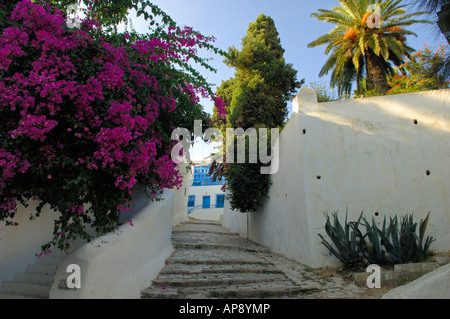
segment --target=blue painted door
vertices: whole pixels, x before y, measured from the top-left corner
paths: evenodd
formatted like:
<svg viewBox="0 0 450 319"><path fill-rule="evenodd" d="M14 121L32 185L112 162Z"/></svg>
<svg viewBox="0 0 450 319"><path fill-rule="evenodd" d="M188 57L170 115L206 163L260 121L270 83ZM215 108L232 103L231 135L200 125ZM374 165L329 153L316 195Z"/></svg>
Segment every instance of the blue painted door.
<svg viewBox="0 0 450 319"><path fill-rule="evenodd" d="M216 198L216 208L224 208L224 205L225 195L217 195Z"/></svg>
<svg viewBox="0 0 450 319"><path fill-rule="evenodd" d="M189 196L188 203L188 207L194 207L195 205L195 196Z"/></svg>
<svg viewBox="0 0 450 319"><path fill-rule="evenodd" d="M210 207L210 196L203 196L203 209L209 209Z"/></svg>

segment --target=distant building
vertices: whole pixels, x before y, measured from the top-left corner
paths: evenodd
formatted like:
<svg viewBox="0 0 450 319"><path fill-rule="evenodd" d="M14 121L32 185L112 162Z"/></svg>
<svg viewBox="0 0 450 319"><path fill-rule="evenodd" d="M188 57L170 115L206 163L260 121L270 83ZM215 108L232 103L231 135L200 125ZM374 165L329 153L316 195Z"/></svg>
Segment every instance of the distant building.
<svg viewBox="0 0 450 319"><path fill-rule="evenodd" d="M208 174L211 165L198 165L193 167L193 171L189 192L188 206L187 208L189 216L194 218L210 220L219 220L222 214L225 200L225 192L223 192L221 188L226 182L224 178L214 181L212 179Z"/></svg>

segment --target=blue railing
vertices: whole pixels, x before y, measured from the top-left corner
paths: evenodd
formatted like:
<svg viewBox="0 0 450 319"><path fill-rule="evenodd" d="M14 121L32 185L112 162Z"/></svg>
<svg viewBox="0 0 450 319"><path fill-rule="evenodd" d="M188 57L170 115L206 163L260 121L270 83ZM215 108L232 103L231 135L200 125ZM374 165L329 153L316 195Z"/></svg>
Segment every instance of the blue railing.
<svg viewBox="0 0 450 319"><path fill-rule="evenodd" d="M224 184L225 182L226 181L216 180L218 181L213 181L210 179L205 179L201 180L194 180L191 184L190 186L196 187L197 186L219 186Z"/></svg>
<svg viewBox="0 0 450 319"><path fill-rule="evenodd" d="M198 209L200 209L204 206L201 205L197 205L199 206L192 207L188 207L187 214L189 215L194 211Z"/></svg>
<svg viewBox="0 0 450 319"><path fill-rule="evenodd" d="M198 205L194 207L188 207L187 212L188 215L192 214L195 210L204 209L222 208L224 208L224 207L223 203L222 205L214 204L216 205L212 205L208 208L203 208L203 205Z"/></svg>

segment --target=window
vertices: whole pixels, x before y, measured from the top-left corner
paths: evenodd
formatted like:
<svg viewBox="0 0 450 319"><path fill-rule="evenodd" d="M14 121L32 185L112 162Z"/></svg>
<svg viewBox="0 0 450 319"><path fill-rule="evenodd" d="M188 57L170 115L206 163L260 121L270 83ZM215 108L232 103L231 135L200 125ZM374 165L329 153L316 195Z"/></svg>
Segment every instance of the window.
<svg viewBox="0 0 450 319"><path fill-rule="evenodd" d="M195 205L195 195L193 196L189 196L188 203L188 207L194 207Z"/></svg>
<svg viewBox="0 0 450 319"><path fill-rule="evenodd" d="M225 195L217 195L216 202L216 208L224 208Z"/></svg>

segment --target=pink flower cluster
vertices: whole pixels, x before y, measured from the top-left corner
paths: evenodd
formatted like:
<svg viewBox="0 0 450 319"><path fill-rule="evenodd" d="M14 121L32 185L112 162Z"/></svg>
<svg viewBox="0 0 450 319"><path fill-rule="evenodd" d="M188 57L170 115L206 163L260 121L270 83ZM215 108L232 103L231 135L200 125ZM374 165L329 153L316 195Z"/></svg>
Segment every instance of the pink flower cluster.
<svg viewBox="0 0 450 319"><path fill-rule="evenodd" d="M10 18L13 26L0 31L0 127L5 141L0 142L0 211L13 210L15 206L14 189L9 189L18 173L39 175L43 181L73 178L82 170L92 178L99 176L98 172L111 175L109 182L115 191L131 194L132 189L141 182L156 190L178 187L182 184L181 177L169 155L171 149L170 132L164 132L177 124L172 122L171 114L179 110L182 94L193 106L200 102L199 96L212 98L215 102L220 117L225 116L225 105L221 99L209 95L206 89L175 70L173 61L187 62L194 57L196 47L214 39L205 37L189 28L169 28L169 39L153 39L139 40L129 44L124 36L122 45L114 45L98 35L95 21L89 20L83 21L81 29L68 29L62 12L38 5L29 0L24 0L18 3ZM70 201L65 210L69 215L82 215L85 211L76 198ZM23 146L27 144L27 160L22 160ZM89 190L83 190L73 196L79 196ZM122 211L123 206L117 205L118 211Z"/></svg>
<svg viewBox="0 0 450 319"><path fill-rule="evenodd" d="M11 194L4 194L4 190L7 188L8 184L14 177L17 173L24 174L31 167L30 163L26 160L21 159L22 155L18 150L14 155L4 149L0 149L0 196L4 198L4 201L0 203L0 210L11 211L15 209L16 205L16 198L12 196L16 192L14 189L10 189L9 192Z"/></svg>
<svg viewBox="0 0 450 319"><path fill-rule="evenodd" d="M218 114L219 119L225 119L227 114L226 113L226 108L227 106L225 102L219 97L214 97L215 106L216 110L217 108Z"/></svg>
<svg viewBox="0 0 450 319"><path fill-rule="evenodd" d="M28 35L24 32L17 28L13 27L9 27L3 31L4 37L0 38L0 70L7 70L11 64L13 56L18 57L24 56L25 52L21 48L22 45L26 45L28 42Z"/></svg>
<svg viewBox="0 0 450 319"><path fill-rule="evenodd" d="M29 114L22 118L19 122L19 127L14 130L9 132L12 139L14 139L18 137L23 135L27 136L32 140L39 140L42 142L44 142L46 138L45 134L49 132L58 125L58 122L53 120L47 120L46 115L33 115Z"/></svg>

